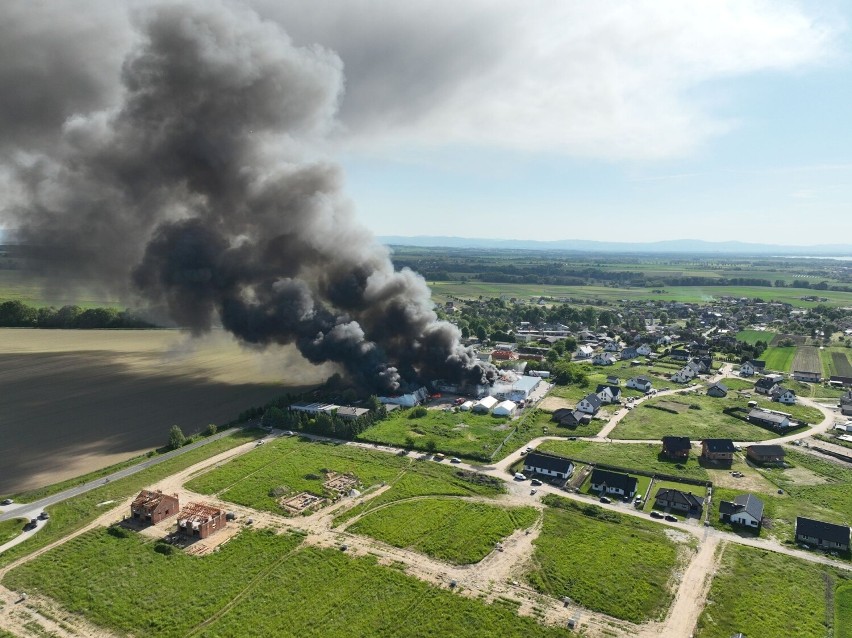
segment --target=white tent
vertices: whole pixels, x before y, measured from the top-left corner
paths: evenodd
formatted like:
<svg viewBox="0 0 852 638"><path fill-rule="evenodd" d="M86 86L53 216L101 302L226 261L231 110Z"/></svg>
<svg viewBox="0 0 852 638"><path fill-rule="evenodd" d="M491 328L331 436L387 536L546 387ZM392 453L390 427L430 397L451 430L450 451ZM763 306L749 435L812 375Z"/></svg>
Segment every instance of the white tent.
<svg viewBox="0 0 852 638"><path fill-rule="evenodd" d="M470 411L474 405L473 401L468 400L463 403L459 406L459 410L464 411Z"/></svg>
<svg viewBox="0 0 852 638"><path fill-rule="evenodd" d="M486 396L475 403L472 407L472 411L477 412L485 413L489 412L492 408L498 404L498 400L492 396Z"/></svg>
<svg viewBox="0 0 852 638"><path fill-rule="evenodd" d="M496 416L511 416L516 412L517 406L513 401L505 400L494 407L492 413Z"/></svg>

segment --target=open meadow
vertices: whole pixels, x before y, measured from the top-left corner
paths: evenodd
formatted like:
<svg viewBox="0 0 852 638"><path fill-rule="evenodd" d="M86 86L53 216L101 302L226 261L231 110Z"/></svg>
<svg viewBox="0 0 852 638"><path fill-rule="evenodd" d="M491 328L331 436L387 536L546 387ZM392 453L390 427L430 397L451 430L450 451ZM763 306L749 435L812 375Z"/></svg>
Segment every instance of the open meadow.
<svg viewBox="0 0 852 638"><path fill-rule="evenodd" d="M772 341L776 334L776 332L759 330L748 329L740 331L736 335L736 339L748 344L753 345L759 341L764 341L767 345Z"/></svg>
<svg viewBox="0 0 852 638"><path fill-rule="evenodd" d="M244 530L215 553L195 558L177 550L167 556L157 551L158 543L133 533L121 539L102 529L87 533L8 573L4 585L51 596L67 609L119 634L170 636L244 636L247 628L257 636L292 636L334 638L357 636L381 636L405 638L412 636L489 638L497 634L511 638L568 636L567 630L545 627L528 617L520 617L503 606L489 605L422 582L395 569L377 565L374 557L352 558L336 550L300 547L302 537Z"/></svg>
<svg viewBox="0 0 852 638"><path fill-rule="evenodd" d="M766 363L766 369L770 371L785 372L791 372L791 367L796 354L797 346L770 346L765 350L761 356Z"/></svg>
<svg viewBox="0 0 852 638"><path fill-rule="evenodd" d="M244 349L220 332L197 340L177 330L72 330L0 329L0 430L4 433L0 450L0 494L38 487L115 463L166 443L170 426L179 424L187 434L204 428L209 423L224 424L252 405L261 405L292 388L321 381L328 370L309 366L291 349L276 349L262 354Z"/></svg>
<svg viewBox="0 0 852 638"><path fill-rule="evenodd" d="M670 539L661 525L607 511L593 504L579 504L557 496L550 495L543 499L546 505L543 530L534 542L535 550L526 578L537 590L558 598L568 596L584 607L637 623L664 617L671 600L675 574L684 557L690 553L691 537L678 535L678 541Z"/></svg>
<svg viewBox="0 0 852 638"><path fill-rule="evenodd" d="M705 609L699 619L696 637L701 638L728 638L740 631L746 636L796 636L802 638L824 638L829 635L843 635L848 626L833 634L835 588L845 580L829 568L784 555L732 544L724 546L719 568L713 580ZM841 622L849 623L849 616Z"/></svg>

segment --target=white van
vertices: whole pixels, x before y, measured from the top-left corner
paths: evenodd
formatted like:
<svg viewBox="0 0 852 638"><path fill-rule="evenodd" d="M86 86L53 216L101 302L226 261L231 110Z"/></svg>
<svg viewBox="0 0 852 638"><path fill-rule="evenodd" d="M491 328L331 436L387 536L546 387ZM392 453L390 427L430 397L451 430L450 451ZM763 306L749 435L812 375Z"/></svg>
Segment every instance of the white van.
<svg viewBox="0 0 852 638"><path fill-rule="evenodd" d="M519 472L516 472L514 476L515 480L524 481L528 478L523 474Z"/></svg>

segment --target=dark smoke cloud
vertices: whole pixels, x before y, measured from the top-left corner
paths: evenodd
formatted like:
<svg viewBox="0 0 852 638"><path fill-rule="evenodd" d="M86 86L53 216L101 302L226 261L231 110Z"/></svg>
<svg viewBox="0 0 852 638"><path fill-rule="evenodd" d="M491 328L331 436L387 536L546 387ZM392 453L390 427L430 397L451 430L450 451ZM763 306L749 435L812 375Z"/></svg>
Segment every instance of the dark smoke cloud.
<svg viewBox="0 0 852 638"><path fill-rule="evenodd" d="M137 295L167 310L173 319L201 334L218 322L244 341L258 345L295 343L308 361L340 363L358 384L389 392L422 377L479 383L494 375L459 344L459 332L453 325L437 321L424 279L409 271L395 272L385 249L354 221L341 192L341 174L334 165L303 160L306 151L333 128L343 86L342 64L335 54L320 47L296 47L279 26L242 7L229 4L160 4L140 9L131 16L137 42L121 63L119 100L98 110L86 109L86 100L75 96L38 125L49 130L64 116L54 152L18 145L17 153L7 157L5 167L13 174L18 194L4 205L3 216L21 243L32 246L55 282L70 276L96 280L123 296Z"/></svg>

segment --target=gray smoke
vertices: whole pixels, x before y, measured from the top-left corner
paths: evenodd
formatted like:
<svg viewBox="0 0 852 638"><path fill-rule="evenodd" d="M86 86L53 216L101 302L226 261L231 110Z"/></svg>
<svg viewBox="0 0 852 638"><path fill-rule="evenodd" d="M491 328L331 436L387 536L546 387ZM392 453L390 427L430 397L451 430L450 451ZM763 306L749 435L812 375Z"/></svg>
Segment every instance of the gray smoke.
<svg viewBox="0 0 852 638"><path fill-rule="evenodd" d="M481 383L495 375L460 344L456 327L437 320L424 279L408 270L395 272L386 251L355 221L341 194L340 169L324 162L305 162L304 155L332 129L343 86L342 64L335 54L320 47L295 47L279 26L240 6L205 2L200 4L165 4L139 10L130 18L137 42L122 61L115 102L87 112L87 84L34 122L41 132L32 148L19 140L3 153L3 170L15 187L2 208L6 225L16 229L16 240L31 247L55 282L67 277L96 280L126 298L134 294L165 308L174 320L202 334L218 322L250 344L295 343L308 361L341 363L355 382L380 391L393 391L420 378L444 378L458 382ZM55 77L22 78L37 97ZM44 144L49 128L62 120L55 144Z"/></svg>

